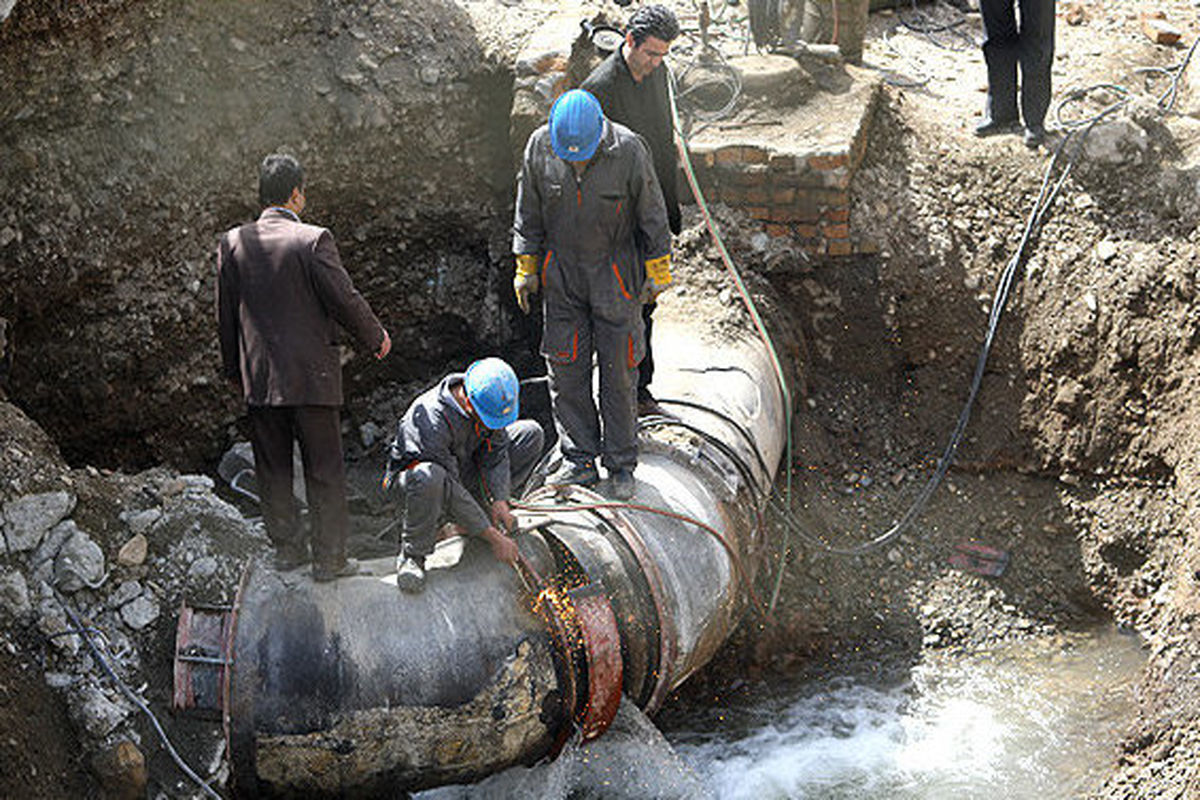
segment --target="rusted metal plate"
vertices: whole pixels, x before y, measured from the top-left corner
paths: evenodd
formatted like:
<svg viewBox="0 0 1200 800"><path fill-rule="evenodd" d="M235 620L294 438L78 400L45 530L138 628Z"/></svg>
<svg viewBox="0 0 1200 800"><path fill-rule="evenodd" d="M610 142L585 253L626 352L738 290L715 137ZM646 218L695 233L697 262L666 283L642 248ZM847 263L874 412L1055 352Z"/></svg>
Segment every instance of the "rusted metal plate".
<svg viewBox="0 0 1200 800"><path fill-rule="evenodd" d="M619 708L622 683L622 665L619 634L614 613L606 597L599 591L583 596L572 593L577 617L582 635L588 674L588 698L580 725L584 741L598 737L609 727Z"/></svg>
<svg viewBox="0 0 1200 800"><path fill-rule="evenodd" d="M227 607L190 606L181 604L177 628L174 667L173 709L178 710L190 710L220 714L224 709L229 667L229 647L231 631L231 610Z"/></svg>

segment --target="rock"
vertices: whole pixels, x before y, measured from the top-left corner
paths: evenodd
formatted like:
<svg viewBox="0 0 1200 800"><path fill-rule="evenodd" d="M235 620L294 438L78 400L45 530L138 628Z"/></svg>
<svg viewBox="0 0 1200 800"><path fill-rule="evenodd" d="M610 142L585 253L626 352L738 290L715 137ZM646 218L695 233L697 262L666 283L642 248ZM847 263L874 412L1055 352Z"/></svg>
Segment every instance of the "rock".
<svg viewBox="0 0 1200 800"><path fill-rule="evenodd" d="M1097 257L1106 262L1111 260L1117 255L1117 248L1115 243L1106 239L1099 242L1096 247L1096 253Z"/></svg>
<svg viewBox="0 0 1200 800"><path fill-rule="evenodd" d="M1082 3L1076 2L1069 6L1064 16L1066 21L1069 25L1076 26L1083 24L1086 20L1086 15Z"/></svg>
<svg viewBox="0 0 1200 800"><path fill-rule="evenodd" d="M123 566L139 566L145 561L148 551L148 541L142 533L138 533L126 542L119 550L117 558L118 563Z"/></svg>
<svg viewBox="0 0 1200 800"><path fill-rule="evenodd" d="M1142 163L1149 147L1149 138L1145 131L1131 120L1124 118L1115 118L1092 129L1085 143L1084 150L1088 159L1103 164L1115 165L1128 164L1134 165Z"/></svg>
<svg viewBox="0 0 1200 800"><path fill-rule="evenodd" d="M24 617L33 610L29 598L28 587L24 577L21 573L13 571L0 573L0 613L9 618L17 618Z"/></svg>
<svg viewBox="0 0 1200 800"><path fill-rule="evenodd" d="M108 735L120 725L130 713L130 709L124 704L113 701L94 685L88 685L82 691L82 701L76 707L80 724L87 733L99 740Z"/></svg>
<svg viewBox="0 0 1200 800"><path fill-rule="evenodd" d="M119 608L135 599L143 594L143 586L137 581L124 581L120 585L109 597L106 603L109 608Z"/></svg>
<svg viewBox="0 0 1200 800"><path fill-rule="evenodd" d="M16 0L0 0L0 22L4 21L11 13L16 4Z"/></svg>
<svg viewBox="0 0 1200 800"><path fill-rule="evenodd" d="M155 621L158 617L160 612L158 603L148 594L143 594L119 608L122 620L127 626L136 631L144 629Z"/></svg>
<svg viewBox="0 0 1200 800"><path fill-rule="evenodd" d="M210 578L218 573L219 565L217 559L211 556L204 556L197 559L190 564L188 568L187 575L189 580Z"/></svg>
<svg viewBox="0 0 1200 800"><path fill-rule="evenodd" d="M95 587L105 579L105 562L102 549L83 531L76 527L54 559L54 583L61 590L68 593L74 592L87 586ZM74 528L74 522L67 521L70 525Z"/></svg>
<svg viewBox="0 0 1200 800"><path fill-rule="evenodd" d="M68 516L75 506L76 497L64 491L53 492L23 496L4 504L3 510L4 524L3 529L9 552L21 552L31 550L38 546L47 532Z"/></svg>
<svg viewBox="0 0 1200 800"><path fill-rule="evenodd" d="M122 512L121 518L129 527L132 532L136 534L142 534L147 533L150 529L162 516L162 510L155 508L134 512Z"/></svg>
<svg viewBox="0 0 1200 800"><path fill-rule="evenodd" d="M92 759L92 767L104 790L105 797L111 800L134 800L145 797L148 780L148 772L145 757L137 746L129 740L122 740L115 745L100 751Z"/></svg>
<svg viewBox="0 0 1200 800"><path fill-rule="evenodd" d="M369 448L378 441L385 435L385 431L373 421L369 421L360 426L360 437L363 447Z"/></svg>

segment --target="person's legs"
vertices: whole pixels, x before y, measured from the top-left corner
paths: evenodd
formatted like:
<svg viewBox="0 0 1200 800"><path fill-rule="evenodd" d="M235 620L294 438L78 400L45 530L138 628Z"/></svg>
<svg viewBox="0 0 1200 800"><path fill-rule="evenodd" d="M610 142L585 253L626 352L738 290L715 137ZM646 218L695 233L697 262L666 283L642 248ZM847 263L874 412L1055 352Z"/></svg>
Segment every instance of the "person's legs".
<svg viewBox="0 0 1200 800"><path fill-rule="evenodd" d="M411 556L421 561L432 552L436 544L437 526L445 514L448 497L447 484L448 476L444 468L432 462L420 462L399 474L398 478L393 484L399 492L401 522L400 542L402 555Z"/></svg>
<svg viewBox="0 0 1200 800"><path fill-rule="evenodd" d="M339 408L331 406L301 406L296 408L295 417L310 513L313 561L318 569L335 572L345 566L349 519Z"/></svg>
<svg viewBox="0 0 1200 800"><path fill-rule="evenodd" d="M600 414L603 426L601 450L604 466L612 473L625 470L632 471L637 463L637 436L636 393L637 367L643 352L642 335L638 326L614 326L598 323L596 336L597 352L600 368Z"/></svg>
<svg viewBox="0 0 1200 800"><path fill-rule="evenodd" d="M982 50L987 70L988 88L984 119L976 131L985 135L1010 125L1018 120L1017 99L1017 63L1019 42L1014 0L981 0L980 7L984 32Z"/></svg>
<svg viewBox="0 0 1200 800"><path fill-rule="evenodd" d="M552 406L562 452L565 460L576 465L593 462L600 451L600 425L592 390L592 331L589 323L578 325L572 339L571 359L547 357Z"/></svg>
<svg viewBox="0 0 1200 800"><path fill-rule="evenodd" d="M653 314L656 309L656 303L650 302L642 306L642 312L645 349L644 356L638 366L637 399L639 404L646 404L653 403L654 399L649 387L653 379L654 367L652 348L652 336Z"/></svg>
<svg viewBox="0 0 1200 800"><path fill-rule="evenodd" d="M514 496L519 493L542 454L545 436L541 425L533 420L519 420L506 427L509 440L509 459L512 491Z"/></svg>
<svg viewBox="0 0 1200 800"><path fill-rule="evenodd" d="M308 560L307 545L300 523L298 503L293 494L293 411L292 407L247 406L251 443L255 461L255 473L266 532L278 555L285 562L303 563Z"/></svg>
<svg viewBox="0 0 1200 800"><path fill-rule="evenodd" d="M1021 15L1019 56L1021 76L1020 81L1020 101L1023 120L1027 131L1037 134L1044 131L1045 118L1051 99L1051 74L1054 54L1055 10L1054 0L1020 0Z"/></svg>

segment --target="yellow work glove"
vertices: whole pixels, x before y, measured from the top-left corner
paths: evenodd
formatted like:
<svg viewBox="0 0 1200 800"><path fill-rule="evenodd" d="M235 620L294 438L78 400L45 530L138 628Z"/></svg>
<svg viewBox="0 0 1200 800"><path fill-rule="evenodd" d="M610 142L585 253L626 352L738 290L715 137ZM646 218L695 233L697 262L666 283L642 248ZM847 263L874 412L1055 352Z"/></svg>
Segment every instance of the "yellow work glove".
<svg viewBox="0 0 1200 800"><path fill-rule="evenodd" d="M668 254L645 261L646 278L642 293L642 301L646 303L652 302L672 283L672 276L670 267L672 255Z"/></svg>
<svg viewBox="0 0 1200 800"><path fill-rule="evenodd" d="M539 280L537 274L537 256L532 254L518 254L516 258L516 270L513 285L516 298L519 307L526 314L530 313L530 296L537 293L539 288Z"/></svg>

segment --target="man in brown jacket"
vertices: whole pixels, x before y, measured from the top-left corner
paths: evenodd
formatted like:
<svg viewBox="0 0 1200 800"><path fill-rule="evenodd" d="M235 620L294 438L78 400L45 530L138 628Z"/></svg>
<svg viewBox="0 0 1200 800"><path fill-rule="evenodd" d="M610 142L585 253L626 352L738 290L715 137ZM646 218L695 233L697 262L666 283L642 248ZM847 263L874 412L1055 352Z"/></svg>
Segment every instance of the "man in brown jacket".
<svg viewBox="0 0 1200 800"><path fill-rule="evenodd" d="M299 222L305 204L303 168L288 154L267 155L260 168L259 195L264 209L256 221L230 230L221 237L217 255L217 305L224 376L240 387L246 401L258 483L267 533L275 548L275 566L286 571L309 562L309 544L300 523L298 506L292 492L293 441L299 442L311 519L313 579L326 582L357 571L344 554L349 523L339 409L343 402L340 354L335 328L342 327L382 359L392 347L389 335L350 280L329 230Z"/></svg>

